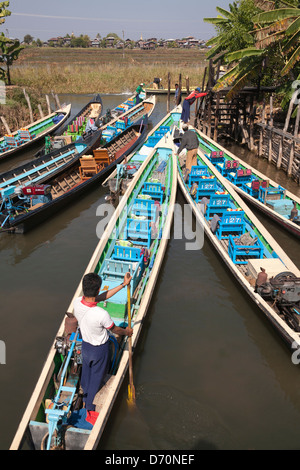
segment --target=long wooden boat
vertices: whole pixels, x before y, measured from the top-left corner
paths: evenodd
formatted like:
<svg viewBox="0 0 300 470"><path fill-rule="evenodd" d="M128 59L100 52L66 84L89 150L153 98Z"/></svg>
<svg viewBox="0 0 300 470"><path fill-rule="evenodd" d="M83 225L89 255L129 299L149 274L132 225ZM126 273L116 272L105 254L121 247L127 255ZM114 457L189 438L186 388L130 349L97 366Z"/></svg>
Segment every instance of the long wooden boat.
<svg viewBox="0 0 300 470"><path fill-rule="evenodd" d="M38 184L42 183L51 176L55 176L68 168L74 164L74 162L87 153L98 147L101 142L101 132L88 135L84 138L65 146L60 149L52 150L50 153L42 154L42 156L13 169L0 174L0 188L1 200L5 196L7 188L27 185Z"/></svg>
<svg viewBox="0 0 300 470"><path fill-rule="evenodd" d="M200 148L220 172L234 187L237 192L254 207L258 209L282 227L297 237L300 238L300 198L286 189L257 170L224 148L220 145L197 130ZM295 205L298 212L298 216L291 218L291 212Z"/></svg>
<svg viewBox="0 0 300 470"><path fill-rule="evenodd" d="M168 94L169 91L168 88L157 88L157 89L153 87L146 87L145 90L146 94L148 94L163 95ZM181 88L181 93L183 94L187 94L187 89L184 87ZM175 94L176 89L174 88L170 88L170 94ZM193 90L197 87L190 87L189 90Z"/></svg>
<svg viewBox="0 0 300 470"><path fill-rule="evenodd" d="M40 156L34 160L4 173L0 174L0 192L1 200L5 194L12 194L11 188L7 191L9 187L32 184L40 184L47 180L49 176L53 177L65 171L77 161L85 154L92 151L102 145L104 145L115 137L119 133L127 127L136 122L146 113L150 117L156 105L156 98L152 96L135 106L130 99L119 105L113 112L114 117L96 131L84 134L79 137L72 143L65 145L59 145L57 149L53 150L49 153L39 152ZM95 97L92 103L93 105L97 101ZM120 116L126 119L120 120Z"/></svg>
<svg viewBox="0 0 300 470"><path fill-rule="evenodd" d="M211 161L198 149L198 165L193 167L191 173L185 182L185 156L181 154L177 159L178 163L178 183L197 220L203 228L207 237L235 278L254 302L258 306L288 345L292 346L294 341L300 341L300 272L298 268L260 222L227 180L219 173ZM256 280L263 267L268 276L268 280L260 287L255 288ZM178 134L174 140L176 149L178 141Z"/></svg>
<svg viewBox="0 0 300 470"><path fill-rule="evenodd" d="M181 107L175 107L172 111L165 116L148 134L146 140L130 155L124 161L117 165L115 169L102 184L104 187L109 187L110 194L107 198L114 204L117 204L120 197L126 192L128 185L132 183L132 179L143 162L148 156L155 153L156 149L160 144L160 142L171 129L179 124L181 113Z"/></svg>
<svg viewBox="0 0 300 470"><path fill-rule="evenodd" d="M140 121L126 128L106 144L93 150L93 154L84 156L74 161L71 166L61 173L54 175L50 174L44 178L43 184L36 185L10 186L11 198L7 192L7 198L3 200L0 212L0 221L1 230L17 234L27 232L38 224L47 219L67 204L92 187L104 177L127 155L132 152L139 143L145 139L147 133L148 119L147 114Z"/></svg>
<svg viewBox="0 0 300 470"><path fill-rule="evenodd" d="M172 154L172 140L169 136L157 149L155 154L145 159L136 176L135 183L129 187L109 222L84 273L95 272L101 276L105 284L104 289L109 289L123 281L125 272L130 271L132 275L130 290L131 299L130 308L133 329L132 344L133 353L142 330L143 324L167 246L173 217L177 183L177 171L176 160ZM87 428L78 394L80 383L81 359L80 353L81 339L75 324L71 331L66 320L72 321L73 303L76 298L82 296L81 280L66 314L59 328L42 371L9 450L31 449L36 450L44 449L93 450L98 446L105 426L129 366L129 345L126 337L120 342L111 334L112 359L111 368L105 382L95 398L96 410L99 414L94 426ZM128 323L127 295L125 288L107 301L106 305L99 304L108 311L117 326L126 327ZM164 184L159 187L152 181L164 173Z"/></svg>
<svg viewBox="0 0 300 470"><path fill-rule="evenodd" d="M75 116L73 116L67 121L50 136L45 136L45 144L35 155L36 159L56 149L58 149L75 142L87 134L86 131L89 120L93 125L96 121L99 122L103 111L103 106L102 99L100 94L97 94L91 98ZM98 129L99 125L94 127ZM89 132L90 135L93 132Z"/></svg>
<svg viewBox="0 0 300 470"><path fill-rule="evenodd" d="M76 116L71 119L64 127L56 132L51 139L46 136L46 145L35 154L35 157L40 157L54 149L60 149L69 144L90 136L97 132L101 131L106 141L111 140L115 134L116 127L120 124L119 128L123 127L125 121L127 126L137 121L142 115L147 114L149 118L155 107L156 101L155 97L151 96L137 105L132 97L127 99L112 110L107 110L106 115L102 115L103 107L101 96L98 94L89 101Z"/></svg>
<svg viewBox="0 0 300 470"><path fill-rule="evenodd" d="M6 135L0 139L0 161L1 161L26 149L46 136L51 134L63 125L70 115L71 109L71 105L69 104L43 118L38 120L24 128L19 129L11 134Z"/></svg>

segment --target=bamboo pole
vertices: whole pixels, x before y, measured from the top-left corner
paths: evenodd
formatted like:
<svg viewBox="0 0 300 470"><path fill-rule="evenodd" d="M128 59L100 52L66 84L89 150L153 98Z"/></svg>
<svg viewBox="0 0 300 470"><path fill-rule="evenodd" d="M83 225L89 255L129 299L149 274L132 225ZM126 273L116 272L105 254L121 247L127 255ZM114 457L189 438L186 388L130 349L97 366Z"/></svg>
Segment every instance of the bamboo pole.
<svg viewBox="0 0 300 470"><path fill-rule="evenodd" d="M38 104L38 107L41 119L43 119L44 118L44 114L42 108L40 104Z"/></svg>
<svg viewBox="0 0 300 470"><path fill-rule="evenodd" d="M263 154L263 131L264 133L263 127L261 127L260 131L260 135L259 148L258 155L260 158ZM265 106L266 108L265 98L263 101L263 105L262 109L261 118L262 123L265 124Z"/></svg>
<svg viewBox="0 0 300 470"><path fill-rule="evenodd" d="M181 98L182 81L182 76L180 72L179 77L179 81L178 86L179 90L178 95L176 102L176 106L178 106L180 102Z"/></svg>
<svg viewBox="0 0 300 470"><path fill-rule="evenodd" d="M217 141L218 133L219 114L219 107L220 99L220 95L221 94L217 93L216 103L215 114L214 131L214 140Z"/></svg>
<svg viewBox="0 0 300 470"><path fill-rule="evenodd" d="M170 111L170 72L168 72L168 87L167 102L167 113L171 112Z"/></svg>
<svg viewBox="0 0 300 470"><path fill-rule="evenodd" d="M8 134L11 134L11 131L4 117L2 116L1 115L1 120Z"/></svg>
<svg viewBox="0 0 300 470"><path fill-rule="evenodd" d="M294 94L290 102L288 112L286 117L285 124L283 129L283 133L287 131L291 115L293 110L294 104ZM283 143L284 137L282 136L280 140L278 157L277 160L277 169L280 169L281 167L282 161Z"/></svg>
<svg viewBox="0 0 300 470"><path fill-rule="evenodd" d="M295 147L295 140L292 141L292 142L289 160L287 172L287 175L290 176L292 175L293 163L294 163ZM296 139L298 136L299 129L300 111L300 106L298 103L296 121L295 123L294 136Z"/></svg>
<svg viewBox="0 0 300 470"><path fill-rule="evenodd" d="M33 123L34 122L32 109L30 99L25 89L26 88L23 88L23 92L28 105L30 116L31 123Z"/></svg>
<svg viewBox="0 0 300 470"><path fill-rule="evenodd" d="M190 92L189 89L189 78L190 77L186 76L186 88L187 94L188 96Z"/></svg>
<svg viewBox="0 0 300 470"><path fill-rule="evenodd" d="M273 95L271 95L270 98L270 119L269 124L270 128L270 132L268 146L268 161L271 162L272 160L272 136L273 118Z"/></svg>
<svg viewBox="0 0 300 470"><path fill-rule="evenodd" d="M47 95L46 94L46 99L48 110L48 114L51 114L51 109L49 96Z"/></svg>

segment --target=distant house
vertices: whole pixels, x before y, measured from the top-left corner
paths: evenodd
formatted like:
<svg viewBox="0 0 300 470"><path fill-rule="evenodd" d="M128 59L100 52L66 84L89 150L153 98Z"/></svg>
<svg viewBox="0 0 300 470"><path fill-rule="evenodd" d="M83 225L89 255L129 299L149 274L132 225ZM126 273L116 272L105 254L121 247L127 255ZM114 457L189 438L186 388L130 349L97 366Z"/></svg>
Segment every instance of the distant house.
<svg viewBox="0 0 300 470"><path fill-rule="evenodd" d="M48 42L49 44L53 44L54 46L58 46L59 38L55 37L57 38L50 38Z"/></svg>
<svg viewBox="0 0 300 470"><path fill-rule="evenodd" d="M98 38L96 38L90 41L90 47L100 47L100 39Z"/></svg>
<svg viewBox="0 0 300 470"><path fill-rule="evenodd" d="M155 42L151 40L146 40L148 41L145 41L140 45L141 49L148 50L154 50L156 46L156 43Z"/></svg>
<svg viewBox="0 0 300 470"><path fill-rule="evenodd" d="M106 47L112 47L110 48L114 47L114 42L116 39L115 37L111 36L110 37L106 37L105 39L106 43Z"/></svg>

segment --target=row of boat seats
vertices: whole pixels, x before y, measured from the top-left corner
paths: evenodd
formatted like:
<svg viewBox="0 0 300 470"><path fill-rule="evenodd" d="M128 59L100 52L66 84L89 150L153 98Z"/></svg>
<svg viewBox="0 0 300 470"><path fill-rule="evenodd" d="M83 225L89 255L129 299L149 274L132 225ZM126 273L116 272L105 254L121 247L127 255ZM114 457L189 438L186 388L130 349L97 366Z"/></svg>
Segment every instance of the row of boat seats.
<svg viewBox="0 0 300 470"><path fill-rule="evenodd" d="M195 198L197 204L204 196L209 197L215 194L216 192L219 188L216 178L212 178L214 179L204 179L199 182L198 185Z"/></svg>
<svg viewBox="0 0 300 470"><path fill-rule="evenodd" d="M224 152L222 151L212 151L209 157L213 164L214 163L220 163L224 162L225 158L224 156Z"/></svg>
<svg viewBox="0 0 300 470"><path fill-rule="evenodd" d="M115 126L107 126L102 132L102 136L106 141L107 142L111 141L114 137L121 133L126 127L126 125L124 121L117 121L115 124ZM127 126L129 125L128 123Z"/></svg>
<svg viewBox="0 0 300 470"><path fill-rule="evenodd" d="M112 257L113 260L125 260L136 261L140 263L143 261L143 254L141 249L140 248L125 246L121 246L116 244L114 248L113 254Z"/></svg>
<svg viewBox="0 0 300 470"><path fill-rule="evenodd" d="M131 294L134 292L142 276L144 268L144 258L143 249L134 247L125 246L121 246L118 244L125 241L121 240L116 242L111 258L105 260L99 273L103 279L112 286L121 282L128 271L131 274L132 278L130 285ZM114 297L114 301L117 301L117 297Z"/></svg>
<svg viewBox="0 0 300 470"><path fill-rule="evenodd" d="M37 136L26 128L22 128L18 131L18 135L20 139L24 141L28 141L32 140Z"/></svg>
<svg viewBox="0 0 300 470"><path fill-rule="evenodd" d="M206 219L208 219L214 215L215 214L224 214L227 210L232 208L230 201L230 195L228 194L214 194L210 196L209 204L208 202L205 214Z"/></svg>
<svg viewBox="0 0 300 470"><path fill-rule="evenodd" d="M242 237L236 238L229 234L229 238L228 253L230 257L234 263L239 265L248 263L248 259L251 258L262 259L264 252L264 248L260 240L256 237L250 241L251 237L248 237L249 241L245 243ZM248 257L246 259L242 257ZM243 235L248 235L247 233Z"/></svg>
<svg viewBox="0 0 300 470"><path fill-rule="evenodd" d="M265 204L268 199L281 199L285 198L286 191L283 187L279 185L277 188L273 187L264 187L260 186L258 196L258 200Z"/></svg>
<svg viewBox="0 0 300 470"><path fill-rule="evenodd" d="M120 279L120 281L124 279L125 274L128 272L132 275L132 283L137 276L139 269L139 262L136 261L120 260L109 258L111 259L105 259L101 268L101 275L102 279L107 281Z"/></svg>
<svg viewBox="0 0 300 470"><path fill-rule="evenodd" d="M269 180L259 180L255 179L248 182L247 182L242 185L242 189L246 192L252 196L257 197L259 192L260 188L268 188L269 186Z"/></svg>
<svg viewBox="0 0 300 470"><path fill-rule="evenodd" d="M225 164L225 168L226 170L237 169L239 166L239 162L236 160L226 160Z"/></svg>
<svg viewBox="0 0 300 470"><path fill-rule="evenodd" d="M135 103L134 104L134 99L129 99L124 103L120 104L119 106L115 108L117 112L118 111L123 113L126 112L133 107Z"/></svg>
<svg viewBox="0 0 300 470"><path fill-rule="evenodd" d="M152 232L152 225L151 221L147 220L143 220L137 219L127 218L125 235L127 240L132 241L135 245L147 247L149 249L151 244Z"/></svg>
<svg viewBox="0 0 300 470"><path fill-rule="evenodd" d="M149 147L154 147L165 135L170 130L169 126L160 126L158 130L157 129L151 137L150 135L145 145Z"/></svg>
<svg viewBox="0 0 300 470"><path fill-rule="evenodd" d="M142 192L143 195L147 195L154 199L158 199L160 203L160 205L163 201L164 193L162 188L162 184L158 182L145 182L143 187Z"/></svg>
<svg viewBox="0 0 300 470"><path fill-rule="evenodd" d="M208 171L207 166L203 165L196 165L191 167L191 171L189 175L188 182L188 186L190 187L195 183L199 183L203 177L207 177L211 176Z"/></svg>
<svg viewBox="0 0 300 470"><path fill-rule="evenodd" d="M230 181L234 184L239 185L245 184L246 183L251 182L252 178L252 170L250 169L236 169L238 170L234 173L232 173L230 172L228 176Z"/></svg>
<svg viewBox="0 0 300 470"><path fill-rule="evenodd" d="M143 217L144 218L149 219L154 222L155 222L157 215L157 202L152 199L142 199L136 198L133 205L131 212L131 218L139 217Z"/></svg>
<svg viewBox="0 0 300 470"><path fill-rule="evenodd" d="M99 149L94 151L94 155L86 155L80 158L80 165L79 170L80 178L83 180L89 179L91 177L96 174L104 168L108 166L110 163L109 155L108 154L107 149Z"/></svg>
<svg viewBox="0 0 300 470"><path fill-rule="evenodd" d="M233 235L242 235L245 231L244 211L240 211L236 210L238 211L234 211L224 212L221 218L218 222L217 227L215 231L216 236L220 239L228 239L230 234Z"/></svg>

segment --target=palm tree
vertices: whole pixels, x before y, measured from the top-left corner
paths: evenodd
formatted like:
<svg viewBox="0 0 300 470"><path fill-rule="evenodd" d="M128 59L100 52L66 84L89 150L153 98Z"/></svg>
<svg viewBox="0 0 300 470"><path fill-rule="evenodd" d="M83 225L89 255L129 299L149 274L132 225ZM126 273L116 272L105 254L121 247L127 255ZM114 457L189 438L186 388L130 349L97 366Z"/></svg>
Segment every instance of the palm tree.
<svg viewBox="0 0 300 470"><path fill-rule="evenodd" d="M256 41L256 47L262 49L277 43L281 43L282 53L285 60L285 65L281 71L281 75L284 76L288 74L299 61L300 57L300 12L299 3L297 0L297 6L284 1L279 2L269 2L262 2L271 5L273 3L274 9L269 9L256 15L253 19L256 27L255 31ZM277 8L278 4L284 5L283 7ZM261 0L258 2L262 4Z"/></svg>
<svg viewBox="0 0 300 470"><path fill-rule="evenodd" d="M241 0L229 5L229 11L219 7L215 8L221 14L214 18L204 18L204 21L214 24L219 34L207 42L207 46L212 46L211 50L206 57L209 59L223 60L226 54L235 51L240 50L246 47L254 45L254 37L249 33L253 28L252 16L260 10L255 5L253 0Z"/></svg>
<svg viewBox="0 0 300 470"><path fill-rule="evenodd" d="M289 0L289 2L281 0L272 1L268 0L254 0L255 7L257 10L253 18L253 24L252 28L248 30L246 37L252 36L252 44L250 40L247 46L239 50L227 50L222 56L222 60L227 63L230 69L229 72L222 76L215 87L216 91L226 86L232 87L227 97L228 100L248 82L260 83L261 79L267 79L274 84L287 83L281 78L289 73L291 80L293 80L298 76L300 71L297 66L300 56L300 12L298 0ZM242 7L244 0L240 1L239 8ZM225 23L221 24L219 28L224 27ZM221 42L215 44L221 47ZM213 39L218 41L218 37Z"/></svg>

